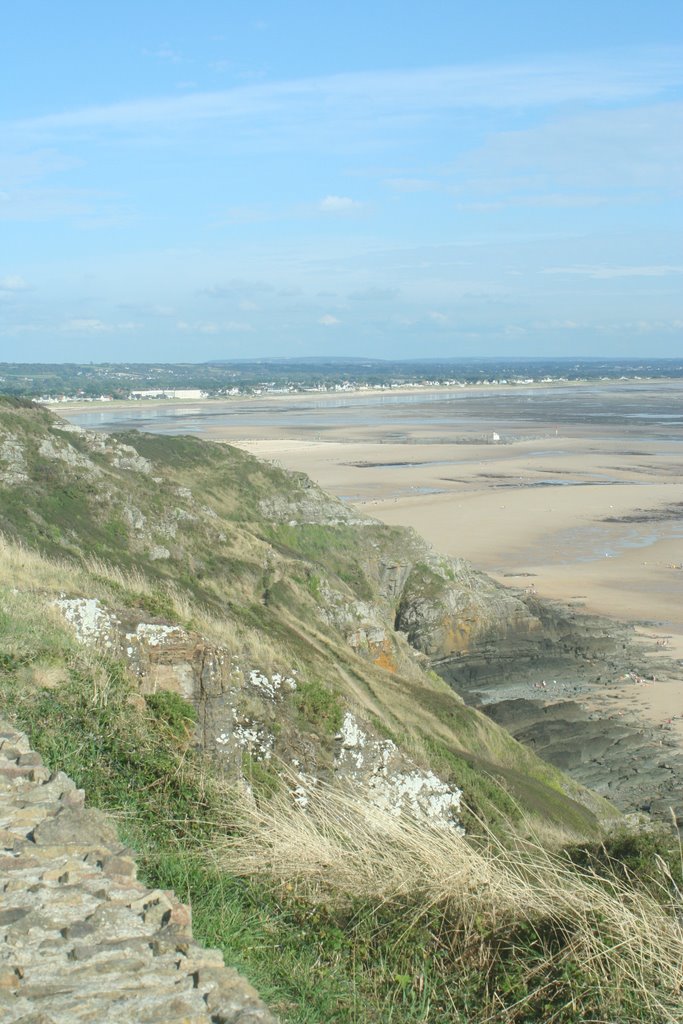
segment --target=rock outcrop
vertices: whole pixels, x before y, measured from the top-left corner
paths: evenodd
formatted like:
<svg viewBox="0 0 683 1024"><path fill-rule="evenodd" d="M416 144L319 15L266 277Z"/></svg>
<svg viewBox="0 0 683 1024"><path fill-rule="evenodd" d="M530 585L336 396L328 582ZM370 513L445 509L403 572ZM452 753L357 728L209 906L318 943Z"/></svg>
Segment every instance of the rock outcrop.
<svg viewBox="0 0 683 1024"><path fill-rule="evenodd" d="M305 806L312 791L321 781L351 784L382 809L393 814L407 813L442 827L458 827L461 791L419 767L390 740L377 736L369 722L360 720L347 707L337 734L323 729L312 746L310 730L316 723L301 723L292 702L298 690L297 670L268 673L247 665L227 648L212 644L204 637L175 624L139 621L128 611L107 609L98 599L60 597L55 603L82 644L103 650L124 661L139 693L144 696L162 691L176 694L193 705L197 714L197 744L232 774L243 774L244 767L274 759L294 769L294 801Z"/></svg>
<svg viewBox="0 0 683 1024"><path fill-rule="evenodd" d="M674 817L679 828L683 829L683 757L669 725L654 728L641 721L605 713L598 715L576 701L547 702L519 698L486 705L484 709L494 721L508 729L521 743L542 752L544 758L611 802L623 811L642 811L669 824Z"/></svg>
<svg viewBox="0 0 683 1024"><path fill-rule="evenodd" d="M0 956L0 1018L7 1024L72 1024L83 1021L111 1024L277 1024L248 981L224 964L221 952L200 947L192 938L190 908L180 903L172 892L148 889L136 879L136 865L130 850L122 846L108 817L84 806L84 795L65 774L48 770L22 734L0 721Z"/></svg>

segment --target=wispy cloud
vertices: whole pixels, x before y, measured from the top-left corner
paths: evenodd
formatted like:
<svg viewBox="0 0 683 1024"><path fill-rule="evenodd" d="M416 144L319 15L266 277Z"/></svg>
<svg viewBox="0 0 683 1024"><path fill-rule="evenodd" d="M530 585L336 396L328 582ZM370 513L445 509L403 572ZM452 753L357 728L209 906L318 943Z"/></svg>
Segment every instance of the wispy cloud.
<svg viewBox="0 0 683 1024"><path fill-rule="evenodd" d="M163 44L155 49L143 49L143 55L175 64L183 62L185 58L177 51L167 44Z"/></svg>
<svg viewBox="0 0 683 1024"><path fill-rule="evenodd" d="M428 191L438 187L437 183L430 179L414 177L394 177L385 179L385 184L392 190L399 193L412 193Z"/></svg>
<svg viewBox="0 0 683 1024"><path fill-rule="evenodd" d="M610 279L640 277L651 278L657 278L683 274L683 265L665 265L627 266L600 266L582 265L563 267L551 267L542 269L541 273L552 275L572 275L585 276L596 279Z"/></svg>
<svg viewBox="0 0 683 1024"><path fill-rule="evenodd" d="M115 332L128 332L136 329L139 325L132 322L118 323L107 323L98 318L83 317L81 318L72 318L63 323L60 328L61 332L69 333L73 332L91 334L103 334Z"/></svg>
<svg viewBox="0 0 683 1024"><path fill-rule="evenodd" d="M307 114L337 119L349 112L369 118L400 112L405 114L454 109L542 107L573 102L616 103L655 96L683 82L683 53L680 48L643 51L620 58L600 55L518 63L452 66L402 71L358 72L248 85L220 91L202 92L92 106L24 120L20 125L37 133L99 128L125 130L167 124L177 127L184 122L195 124L202 120L227 120L288 113L297 118ZM168 47L149 53L162 59L176 60L179 56Z"/></svg>
<svg viewBox="0 0 683 1024"><path fill-rule="evenodd" d="M81 218L81 226L90 226L93 217L98 223L91 226L108 226L121 223L129 219L130 213L120 208L120 198L103 190L80 188L55 188L30 187L13 189L6 194L6 198L0 204L0 221L15 221L38 222L66 217L71 218Z"/></svg>
<svg viewBox="0 0 683 1024"><path fill-rule="evenodd" d="M368 287L355 290L348 294L348 299L357 302L364 302L373 303L377 302L382 303L390 302L396 299L399 293L397 288Z"/></svg>
<svg viewBox="0 0 683 1024"><path fill-rule="evenodd" d="M206 335L218 335L224 333L237 333L252 332L254 329L252 325L246 322L228 321L215 322L213 321L197 321L193 322L179 321L175 324L177 330L184 333L188 332Z"/></svg>
<svg viewBox="0 0 683 1024"><path fill-rule="evenodd" d="M554 208L563 209L596 207L604 205L611 200L606 196L562 194L540 194L538 195L514 196L505 197L497 200L464 202L456 204L458 209L485 212L496 212L508 208Z"/></svg>
<svg viewBox="0 0 683 1024"><path fill-rule="evenodd" d="M339 214L347 214L362 209L363 203L346 196L328 195L318 203L318 208L322 213Z"/></svg>
<svg viewBox="0 0 683 1024"><path fill-rule="evenodd" d="M532 182L539 191L550 186L555 192L558 188L587 189L604 188L613 192L618 189L681 187L680 167L683 163L683 102L672 101L625 108L591 110L569 116L557 116L534 127L494 133L486 144L468 153L453 169L461 185L482 192L509 193Z"/></svg>
<svg viewBox="0 0 683 1024"><path fill-rule="evenodd" d="M11 274L0 277L0 296L4 293L9 294L14 294L28 290L28 283L19 275Z"/></svg>
<svg viewBox="0 0 683 1024"><path fill-rule="evenodd" d="M334 327L338 326L341 322L339 319L330 314L326 314L319 318L318 323L325 327Z"/></svg>

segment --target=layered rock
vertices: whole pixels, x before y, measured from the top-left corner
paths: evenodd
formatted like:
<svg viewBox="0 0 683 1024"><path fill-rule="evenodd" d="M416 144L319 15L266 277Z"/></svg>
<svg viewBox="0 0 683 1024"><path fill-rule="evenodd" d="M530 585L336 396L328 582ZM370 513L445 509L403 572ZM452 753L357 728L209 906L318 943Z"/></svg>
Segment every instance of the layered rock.
<svg viewBox="0 0 683 1024"><path fill-rule="evenodd" d="M231 651L177 625L160 622L139 622L123 611L114 612L95 599L62 597L55 603L81 642L124 659L141 695L163 691L176 694L196 706L198 718L197 739L202 749L219 760L229 772L243 773L244 765L271 761L274 754L282 765L292 765L294 780L293 794L298 804L305 804L310 793L322 781L334 781L361 789L366 797L390 814L408 814L445 827L458 827L461 790L444 782L433 773L420 768L390 740L377 736L371 725L346 708L340 730L335 734L318 733L313 743L311 735L298 720L291 702L298 688L296 670L269 673L247 665Z"/></svg>
<svg viewBox="0 0 683 1024"><path fill-rule="evenodd" d="M192 938L190 908L180 903L172 892L148 889L136 879L136 864L130 850L122 846L110 821L102 813L84 807L84 795L65 774L48 770L22 734L0 721L0 890L3 894L0 916L0 1016L5 1023L67 1024L96 1020L101 1024L203 1024L277 1024L248 981L224 964L221 952L200 947Z"/></svg>

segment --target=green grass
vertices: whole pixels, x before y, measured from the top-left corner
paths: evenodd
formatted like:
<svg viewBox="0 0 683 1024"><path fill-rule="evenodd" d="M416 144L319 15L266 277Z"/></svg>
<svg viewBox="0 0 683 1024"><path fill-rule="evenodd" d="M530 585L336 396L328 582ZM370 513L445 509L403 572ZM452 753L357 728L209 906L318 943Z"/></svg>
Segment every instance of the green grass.
<svg viewBox="0 0 683 1024"><path fill-rule="evenodd" d="M265 875L250 880L221 869L215 855L217 837L230 838L242 829L241 809L233 791L195 749L192 740L193 710L174 694L147 695L142 709L120 664L83 651L58 624L47 618L37 602L5 591L0 602L0 713L25 730L50 767L66 770L87 793L89 803L115 815L124 839L138 849L142 878L150 885L173 889L192 905L195 934L202 941L222 949L228 962L245 972L287 1024L385 1024L516 1022L575 1024L590 1019L655 1023L666 1020L638 1003L638 992L622 982L608 991L596 985L589 970L571 953L572 923L562 931L541 920L482 919L474 932L465 930L457 906L430 901L420 892L378 900L359 889L357 897L312 899L295 885L283 885ZM333 730L339 721L338 697L314 681L297 690L300 713ZM46 688L26 674L35 665L60 667L66 675L58 687ZM267 779L260 778L255 789L264 795ZM531 977L535 996L526 998ZM451 759L454 772L464 764Z"/></svg>
<svg viewBox="0 0 683 1024"><path fill-rule="evenodd" d="M324 734L333 735L339 732L343 721L344 713L344 707L339 693L323 684L318 680L313 679L299 683L293 697L293 703L300 717L307 727L313 727Z"/></svg>
<svg viewBox="0 0 683 1024"><path fill-rule="evenodd" d="M302 523L296 526L281 524L270 527L264 531L266 537L285 553L294 553L315 564L319 563L349 586L356 596L364 600L370 600L374 595L374 590L364 566L367 556L361 541L365 534L359 534L358 529L351 526Z"/></svg>

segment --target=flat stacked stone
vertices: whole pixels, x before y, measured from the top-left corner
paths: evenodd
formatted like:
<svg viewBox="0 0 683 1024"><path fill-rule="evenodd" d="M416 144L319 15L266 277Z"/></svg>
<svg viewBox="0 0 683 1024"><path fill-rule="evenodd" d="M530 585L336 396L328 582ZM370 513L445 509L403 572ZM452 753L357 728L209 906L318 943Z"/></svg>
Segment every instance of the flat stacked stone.
<svg viewBox="0 0 683 1024"><path fill-rule="evenodd" d="M108 817L84 806L84 794L64 773L47 769L24 735L0 720L0 1019L6 1024L75 1024L94 1021L110 1024L277 1024L246 979L224 964L221 952L201 947L192 940L191 911L169 891L151 890L136 880L136 865L130 850L122 846Z"/></svg>

